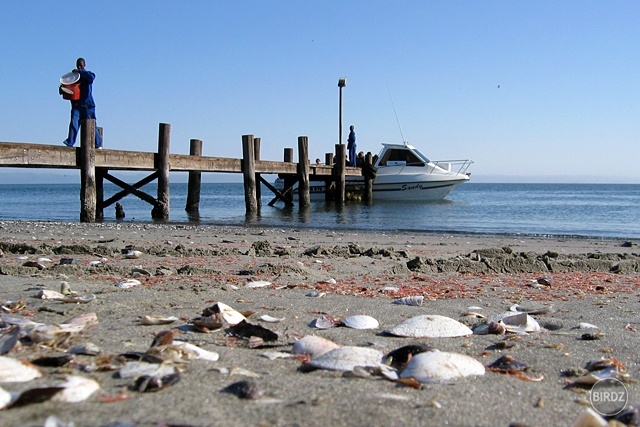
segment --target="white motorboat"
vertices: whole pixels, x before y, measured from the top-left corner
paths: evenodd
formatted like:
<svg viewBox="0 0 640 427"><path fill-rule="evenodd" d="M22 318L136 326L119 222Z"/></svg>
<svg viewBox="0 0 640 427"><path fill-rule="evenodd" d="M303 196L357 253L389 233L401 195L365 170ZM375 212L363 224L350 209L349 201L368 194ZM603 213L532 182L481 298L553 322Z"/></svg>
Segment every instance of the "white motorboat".
<svg viewBox="0 0 640 427"><path fill-rule="evenodd" d="M374 157L374 168L369 167L376 175L372 187L374 200L412 200L433 201L443 199L457 186L469 180L471 175L467 171L473 161L469 160L456 160L432 161L413 146L406 143L398 144L382 143L383 147L379 154ZM348 176L345 184L347 193L357 193L363 190L364 178ZM311 199L324 199L325 187L324 181L311 181L310 186ZM283 180L277 179L275 187L283 190Z"/></svg>

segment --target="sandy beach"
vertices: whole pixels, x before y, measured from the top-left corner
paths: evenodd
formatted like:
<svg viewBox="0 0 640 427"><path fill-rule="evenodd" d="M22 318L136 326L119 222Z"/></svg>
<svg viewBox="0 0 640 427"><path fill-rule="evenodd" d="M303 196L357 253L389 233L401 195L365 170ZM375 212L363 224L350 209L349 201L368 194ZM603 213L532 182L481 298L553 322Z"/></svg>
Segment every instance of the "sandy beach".
<svg viewBox="0 0 640 427"><path fill-rule="evenodd" d="M2 426L43 426L49 415L76 426L396 426L405 425L502 426L567 426L591 406L589 388L566 386L584 371L587 362L613 358L621 369L630 405L638 402L639 357L640 242L625 240L357 233L316 230L205 227L151 224L93 224L1 221L0 226L0 299L3 305L3 336L16 318L48 325L64 324L74 317L94 312L97 318L80 331L38 342L26 335L3 356L27 362L47 356L72 355L71 361L60 367L38 367L43 376L30 381L0 383L7 392L18 393L38 387L60 386L70 375L96 380L101 387L84 401L73 403L50 400L0 410ZM307 357L290 355L294 342L308 335L322 336L342 346L364 347L386 353L407 345L426 344L440 350L468 355L486 367L505 354L527 365L521 376L488 371L483 375L422 384L419 388L386 379L374 372L309 369ZM475 334L451 338L403 338L383 333L394 325L417 315L444 315L471 327L517 307L530 309L543 330L526 334ZM220 355L217 361L198 359L163 362L179 370L179 380L156 391L135 391L136 378L122 378L118 373L124 363L148 351L158 333L169 330L179 340ZM278 334L273 341L234 336L225 323L219 330L198 331L191 322L219 301L246 315L247 321ZM310 324L323 316L338 320L355 315L368 315L380 322L377 329L362 330L339 326L319 330ZM43 290L61 291L63 281L79 296L94 295L86 304L39 298ZM249 381L257 392L247 397L224 389L238 381ZM173 324L142 325L141 316L177 317ZM420 307L392 303L406 296L423 296ZM89 343L98 348L97 354L75 354L72 349ZM129 278L140 282L128 288L116 286ZM272 323L260 319L264 314L282 320ZM599 329L578 329L585 322ZM126 257L136 250L139 257Z"/></svg>

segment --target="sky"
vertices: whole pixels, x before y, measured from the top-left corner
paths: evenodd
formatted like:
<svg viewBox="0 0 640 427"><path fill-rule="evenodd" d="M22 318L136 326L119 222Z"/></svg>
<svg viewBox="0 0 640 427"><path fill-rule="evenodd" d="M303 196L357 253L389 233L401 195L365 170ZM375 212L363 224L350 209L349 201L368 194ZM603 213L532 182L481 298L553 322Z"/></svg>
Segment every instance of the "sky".
<svg viewBox="0 0 640 427"><path fill-rule="evenodd" d="M343 93L343 140L351 123L356 127L358 151L378 153L382 142L408 141L433 160L472 159L472 182L547 182L640 183L640 2L634 0L494 1L459 0L319 1L114 0L86 2L70 7L68 2L35 0L27 2L2 1L0 20L0 141L61 145L67 134L70 106L58 93L59 78L74 68L76 57L85 57L87 69L97 74L93 87L98 125L104 128L104 148L156 152L159 122L171 124L171 153L189 154L189 139L202 139L204 156L241 158L243 134L261 137L262 160L282 160L284 147L297 148L297 136L308 136L311 160L333 151L339 140L339 78L348 78ZM50 182L77 172L0 168L0 183L38 179Z"/></svg>

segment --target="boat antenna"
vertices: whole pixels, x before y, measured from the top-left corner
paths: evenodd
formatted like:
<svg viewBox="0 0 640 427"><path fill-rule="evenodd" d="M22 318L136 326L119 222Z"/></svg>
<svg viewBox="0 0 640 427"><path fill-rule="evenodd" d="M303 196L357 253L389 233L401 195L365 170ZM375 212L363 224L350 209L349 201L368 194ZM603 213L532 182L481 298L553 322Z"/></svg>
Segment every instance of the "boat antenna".
<svg viewBox="0 0 640 427"><path fill-rule="evenodd" d="M407 144L407 142L404 137L402 130L397 113L393 100L391 92L388 86L387 87L392 105L396 119L399 129L399 130L401 134L402 140L405 145Z"/></svg>

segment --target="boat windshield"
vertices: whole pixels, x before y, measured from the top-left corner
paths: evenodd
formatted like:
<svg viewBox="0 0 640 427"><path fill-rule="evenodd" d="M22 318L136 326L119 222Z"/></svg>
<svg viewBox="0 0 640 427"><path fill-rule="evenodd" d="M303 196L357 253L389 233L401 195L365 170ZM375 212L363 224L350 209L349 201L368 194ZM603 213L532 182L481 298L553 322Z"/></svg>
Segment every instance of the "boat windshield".
<svg viewBox="0 0 640 427"><path fill-rule="evenodd" d="M412 151L407 148L387 148L381 152L381 157L378 164L380 166L397 166L401 165L412 166L424 166L428 159L416 150Z"/></svg>
<svg viewBox="0 0 640 427"><path fill-rule="evenodd" d="M414 154L415 154L421 158L425 163L430 163L430 160L423 154L420 151L416 149L414 149Z"/></svg>

